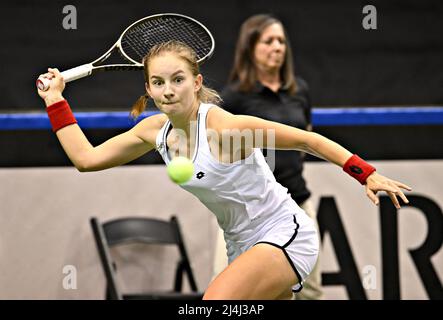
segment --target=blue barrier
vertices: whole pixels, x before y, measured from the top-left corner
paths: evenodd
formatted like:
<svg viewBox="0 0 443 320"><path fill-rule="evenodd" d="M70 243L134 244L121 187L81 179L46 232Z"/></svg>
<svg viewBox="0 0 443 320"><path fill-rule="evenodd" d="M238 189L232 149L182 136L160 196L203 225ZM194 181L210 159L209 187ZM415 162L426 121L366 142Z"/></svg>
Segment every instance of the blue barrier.
<svg viewBox="0 0 443 320"><path fill-rule="evenodd" d="M312 120L314 126L363 125L420 125L435 124L433 125L443 124L443 107L381 107L359 108L317 108L313 109Z"/></svg>
<svg viewBox="0 0 443 320"><path fill-rule="evenodd" d="M443 107L424 107L381 107L359 108L313 108L312 115L312 121L314 126L335 126L390 125L443 125ZM112 128L121 129L130 128L143 119L157 113L156 111L144 112L136 121L130 117L129 112L123 111L117 112L74 112L80 126L85 129L101 129ZM45 112L41 113L20 113L0 114L0 130L33 130L50 129L50 124Z"/></svg>

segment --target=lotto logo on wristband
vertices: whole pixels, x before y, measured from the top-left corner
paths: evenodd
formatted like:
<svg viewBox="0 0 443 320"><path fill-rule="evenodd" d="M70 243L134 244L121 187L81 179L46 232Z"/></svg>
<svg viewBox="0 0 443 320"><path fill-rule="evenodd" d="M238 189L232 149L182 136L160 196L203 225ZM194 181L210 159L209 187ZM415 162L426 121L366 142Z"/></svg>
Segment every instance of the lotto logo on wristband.
<svg viewBox="0 0 443 320"><path fill-rule="evenodd" d="M350 167L350 169L353 173L358 174L364 173L363 172L363 170L359 167L354 165Z"/></svg>
<svg viewBox="0 0 443 320"><path fill-rule="evenodd" d="M348 159L343 167L343 170L360 182L361 184L365 184L366 182L367 177L377 170L372 166L356 155L355 154Z"/></svg>

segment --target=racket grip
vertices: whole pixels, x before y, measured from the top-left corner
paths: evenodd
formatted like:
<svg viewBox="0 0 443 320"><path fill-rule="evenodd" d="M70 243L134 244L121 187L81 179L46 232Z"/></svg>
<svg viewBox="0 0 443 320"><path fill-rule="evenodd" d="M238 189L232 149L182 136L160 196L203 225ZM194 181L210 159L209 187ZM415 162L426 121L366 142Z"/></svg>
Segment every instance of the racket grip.
<svg viewBox="0 0 443 320"><path fill-rule="evenodd" d="M91 75L93 67L92 64L86 64L74 68L63 71L61 74L65 82L69 82L72 81ZM37 88L43 91L45 91L49 89L51 80L47 79L48 78L39 77L36 82L36 84Z"/></svg>

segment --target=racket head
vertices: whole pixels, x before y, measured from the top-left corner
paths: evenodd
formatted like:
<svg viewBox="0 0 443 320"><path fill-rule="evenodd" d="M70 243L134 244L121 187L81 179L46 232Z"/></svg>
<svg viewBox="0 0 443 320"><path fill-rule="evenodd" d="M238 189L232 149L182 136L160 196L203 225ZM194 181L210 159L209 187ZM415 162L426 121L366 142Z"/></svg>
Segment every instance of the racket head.
<svg viewBox="0 0 443 320"><path fill-rule="evenodd" d="M188 45L196 52L197 58L197 62L200 64L211 57L215 48L215 42L213 37L209 30L200 22L190 17L184 15L173 13L163 13L145 17L133 23L123 32L118 41L119 50L124 58L136 64L142 64L145 56L152 47L160 43L172 40L180 41Z"/></svg>

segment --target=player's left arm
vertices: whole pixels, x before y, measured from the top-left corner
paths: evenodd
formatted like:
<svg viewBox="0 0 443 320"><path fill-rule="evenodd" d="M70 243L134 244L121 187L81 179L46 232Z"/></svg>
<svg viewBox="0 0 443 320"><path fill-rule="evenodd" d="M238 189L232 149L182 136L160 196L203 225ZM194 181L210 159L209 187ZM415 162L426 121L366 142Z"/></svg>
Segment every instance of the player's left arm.
<svg viewBox="0 0 443 320"><path fill-rule="evenodd" d="M254 139L252 147L259 148L289 150L297 150L304 151L343 167L345 163L352 155L350 152L338 144L314 132L299 129L294 127L252 116L242 115L234 115L220 108L212 108L209 120L207 121L211 121L211 127L216 127L221 134L228 132L245 132L249 130L254 133Z"/></svg>
<svg viewBox="0 0 443 320"><path fill-rule="evenodd" d="M287 150L300 150L333 163L343 168L363 184L365 185L367 196L378 206L379 200L376 194L379 191L386 191L397 208L401 208L397 198L398 195L406 204L408 201L401 189L411 190L411 188L400 182L388 178L377 173L374 168L337 143L317 133L303 130L293 127L251 116L237 115L233 115L219 108L215 108L212 112L214 116L211 116L213 124L217 118L216 126L222 130L238 130L241 132L245 130L251 130L255 133L263 134L262 139L254 139L254 147L259 148L271 148ZM368 176L363 173L364 179L359 179L353 171L368 170ZM358 170L354 165L358 165Z"/></svg>

